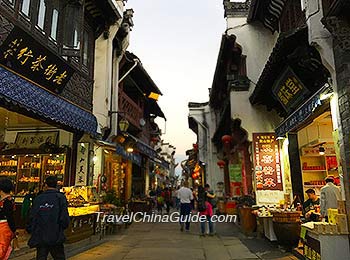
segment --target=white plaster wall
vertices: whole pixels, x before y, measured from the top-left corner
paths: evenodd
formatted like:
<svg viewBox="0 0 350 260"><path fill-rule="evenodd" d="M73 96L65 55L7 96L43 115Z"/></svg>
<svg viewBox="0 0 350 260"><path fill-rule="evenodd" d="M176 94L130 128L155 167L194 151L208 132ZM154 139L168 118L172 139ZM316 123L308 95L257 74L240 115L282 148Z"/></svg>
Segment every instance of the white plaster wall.
<svg viewBox="0 0 350 260"><path fill-rule="evenodd" d="M109 28L109 35L108 40L104 38L103 34L96 40L95 45L95 53L94 74L95 78L93 97L93 113L96 117L100 128L107 127L109 126L109 122L108 111L110 108L111 96L111 92L112 82L114 83L115 76L114 73L118 72L116 64L113 53L113 40L120 26L121 19L119 22Z"/></svg>
<svg viewBox="0 0 350 260"><path fill-rule="evenodd" d="M330 72L332 75L334 72L334 65L333 44L332 37L330 33L324 26L321 22L321 20L323 17L322 0L300 0L304 9L306 16L308 28L309 40L309 44L313 46L320 52L323 64Z"/></svg>
<svg viewBox="0 0 350 260"><path fill-rule="evenodd" d="M275 45L278 36L277 33L273 34L260 23L246 24L246 18L227 18L227 34L234 34L236 37L236 41L242 48L242 54L247 56L246 62L247 66L247 76L251 82L250 85L249 91L230 91L231 115L233 119L240 118L242 122L242 126L249 134L248 138L252 142L252 134L259 132L274 132L275 127L282 121L275 111L267 111L266 106L252 106L249 100L249 98L253 92L256 84ZM256 191L256 199L258 204L272 204L277 203L284 198L284 191ZM255 178L253 175L253 181Z"/></svg>
<svg viewBox="0 0 350 260"><path fill-rule="evenodd" d="M216 122L215 115L208 105L198 108L191 108L190 111L189 116L194 118L198 123L198 144L200 152L199 158L202 162L206 163L206 169L207 173L206 178L206 182L214 189L216 189L217 183L224 181L224 175L223 170L218 167L216 163L218 159L215 147L211 140L215 132L216 128Z"/></svg>

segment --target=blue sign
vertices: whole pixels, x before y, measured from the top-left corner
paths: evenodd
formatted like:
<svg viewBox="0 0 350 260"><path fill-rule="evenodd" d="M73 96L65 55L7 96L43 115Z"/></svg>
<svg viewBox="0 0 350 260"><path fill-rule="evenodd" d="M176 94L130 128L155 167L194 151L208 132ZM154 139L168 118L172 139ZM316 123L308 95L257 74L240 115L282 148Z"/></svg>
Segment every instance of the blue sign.
<svg viewBox="0 0 350 260"><path fill-rule="evenodd" d="M304 122L306 121L306 119L310 117L314 111L318 106L322 105L322 103L320 99L320 95L324 90L324 88L322 88L317 92L306 102L301 106L285 120L278 126L275 130L276 135L281 137L288 133L288 132L292 131Z"/></svg>
<svg viewBox="0 0 350 260"><path fill-rule="evenodd" d="M136 154L126 152L124 148L122 146L118 145L116 147L116 153L121 156L125 158L126 159L131 160L131 161L139 166L141 166L141 156Z"/></svg>

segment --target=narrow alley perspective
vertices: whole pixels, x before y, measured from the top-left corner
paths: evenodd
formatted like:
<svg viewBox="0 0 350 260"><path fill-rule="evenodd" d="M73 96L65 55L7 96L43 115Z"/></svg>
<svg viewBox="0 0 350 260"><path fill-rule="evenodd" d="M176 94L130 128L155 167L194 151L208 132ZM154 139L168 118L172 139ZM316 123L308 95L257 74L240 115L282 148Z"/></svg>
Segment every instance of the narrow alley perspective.
<svg viewBox="0 0 350 260"><path fill-rule="evenodd" d="M110 259L189 260L193 259L218 260L258 259L269 260L350 260L350 0L0 0L0 260L97 260Z"/></svg>

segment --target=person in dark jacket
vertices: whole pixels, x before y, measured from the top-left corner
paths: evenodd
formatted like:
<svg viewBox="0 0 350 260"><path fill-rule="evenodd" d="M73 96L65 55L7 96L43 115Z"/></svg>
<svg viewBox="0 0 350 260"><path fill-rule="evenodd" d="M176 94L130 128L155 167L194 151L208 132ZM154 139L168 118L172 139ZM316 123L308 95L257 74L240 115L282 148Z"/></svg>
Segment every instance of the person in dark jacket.
<svg viewBox="0 0 350 260"><path fill-rule="evenodd" d="M68 212L68 204L65 195L61 193L57 190L57 178L54 176L48 176L45 181L45 191L35 198L30 215L30 222L27 228L28 233L30 233L31 237L28 242L28 244L31 248L35 247L37 250L37 260L46 260L49 254L50 253L54 260L65 260L64 246L65 238L64 231L69 225L70 220Z"/></svg>

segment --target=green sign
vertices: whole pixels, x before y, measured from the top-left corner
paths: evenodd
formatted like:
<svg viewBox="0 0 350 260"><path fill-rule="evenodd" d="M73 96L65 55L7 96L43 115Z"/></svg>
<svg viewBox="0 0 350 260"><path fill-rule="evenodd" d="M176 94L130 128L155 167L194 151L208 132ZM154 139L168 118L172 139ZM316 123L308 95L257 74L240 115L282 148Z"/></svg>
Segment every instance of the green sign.
<svg viewBox="0 0 350 260"><path fill-rule="evenodd" d="M229 164L229 172L230 182L241 182L242 180L242 169L241 164Z"/></svg>

